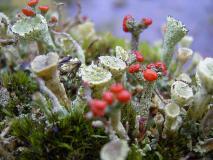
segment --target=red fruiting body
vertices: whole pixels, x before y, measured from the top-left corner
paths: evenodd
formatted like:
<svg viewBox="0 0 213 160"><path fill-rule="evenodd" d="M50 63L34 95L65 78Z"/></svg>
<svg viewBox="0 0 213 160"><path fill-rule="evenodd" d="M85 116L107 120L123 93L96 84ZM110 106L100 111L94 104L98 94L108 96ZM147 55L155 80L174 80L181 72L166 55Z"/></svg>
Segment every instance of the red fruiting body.
<svg viewBox="0 0 213 160"><path fill-rule="evenodd" d="M126 25L128 25L128 21L133 20L133 17L130 15L126 15L123 20L123 31L125 32L129 32L128 26Z"/></svg>
<svg viewBox="0 0 213 160"><path fill-rule="evenodd" d="M146 26L150 26L152 23L152 19L148 18L143 18L142 21L143 19L143 24Z"/></svg>
<svg viewBox="0 0 213 160"><path fill-rule="evenodd" d="M163 70L167 70L165 63L161 62L156 62L155 65L156 68L159 68Z"/></svg>
<svg viewBox="0 0 213 160"><path fill-rule="evenodd" d="M135 54L137 62L143 62L144 60L144 58L139 51L133 51L133 54Z"/></svg>
<svg viewBox="0 0 213 160"><path fill-rule="evenodd" d="M94 100L91 100L89 104L90 106L91 112L92 112L94 116L98 116L99 117L104 116L107 105L108 104L104 101L96 99L92 99Z"/></svg>
<svg viewBox="0 0 213 160"><path fill-rule="evenodd" d="M31 0L27 3L28 5L28 6L32 7L36 6L39 2L39 0Z"/></svg>
<svg viewBox="0 0 213 160"><path fill-rule="evenodd" d="M56 18L58 17L52 16L50 20L51 23L57 23L58 19Z"/></svg>
<svg viewBox="0 0 213 160"><path fill-rule="evenodd" d="M131 98L131 94L126 90L122 90L117 96L117 100L122 103L126 103L130 101Z"/></svg>
<svg viewBox="0 0 213 160"><path fill-rule="evenodd" d="M140 69L140 64L134 64L130 66L128 70L130 74L131 73L134 73L139 71Z"/></svg>
<svg viewBox="0 0 213 160"><path fill-rule="evenodd" d="M49 7L47 6L40 6L38 7L39 9L42 13L46 13L49 9Z"/></svg>
<svg viewBox="0 0 213 160"><path fill-rule="evenodd" d="M112 92L108 91L106 92L104 92L102 96L102 98L106 103L107 101L108 106L109 105L113 104L114 100L114 96Z"/></svg>
<svg viewBox="0 0 213 160"><path fill-rule="evenodd" d="M156 62L155 65L156 68L161 69L161 70L165 76L167 73L167 68L165 64L166 63L160 62Z"/></svg>
<svg viewBox="0 0 213 160"><path fill-rule="evenodd" d="M157 66L153 63L151 63L147 65L146 68L148 69L155 68Z"/></svg>
<svg viewBox="0 0 213 160"><path fill-rule="evenodd" d="M151 82L157 80L158 76L158 74L154 71L150 69L147 69L143 71L143 73L144 79Z"/></svg>
<svg viewBox="0 0 213 160"><path fill-rule="evenodd" d="M112 92L115 94L117 94L123 90L124 89L122 84L118 83L116 84L111 85L110 90Z"/></svg>
<svg viewBox="0 0 213 160"><path fill-rule="evenodd" d="M34 16L36 14L32 9L26 8L24 8L23 7L22 12L25 16L30 17Z"/></svg>

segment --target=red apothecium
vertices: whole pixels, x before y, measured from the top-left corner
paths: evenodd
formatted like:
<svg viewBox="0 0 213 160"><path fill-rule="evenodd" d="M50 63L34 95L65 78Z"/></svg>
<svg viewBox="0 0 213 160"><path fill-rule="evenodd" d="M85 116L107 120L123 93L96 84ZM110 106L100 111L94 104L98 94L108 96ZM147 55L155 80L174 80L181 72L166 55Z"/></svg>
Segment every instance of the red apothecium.
<svg viewBox="0 0 213 160"><path fill-rule="evenodd" d="M36 6L39 2L39 0L32 0L28 1L27 5L28 3L28 6L32 7Z"/></svg>
<svg viewBox="0 0 213 160"><path fill-rule="evenodd" d="M148 69L155 68L157 66L153 63L151 63L147 65L146 68Z"/></svg>
<svg viewBox="0 0 213 160"><path fill-rule="evenodd" d="M139 71L140 69L140 64L134 64L130 66L128 70L130 74L131 73L134 73Z"/></svg>
<svg viewBox="0 0 213 160"><path fill-rule="evenodd" d="M94 116L98 116L99 117L104 116L107 105L107 103L105 101L96 99L92 99L89 103L91 112L92 112Z"/></svg>
<svg viewBox="0 0 213 160"><path fill-rule="evenodd" d="M121 91L121 92L117 94L117 100L122 103L126 103L130 101L131 97L131 94L126 90L125 90Z"/></svg>
<svg viewBox="0 0 213 160"><path fill-rule="evenodd" d="M145 69L143 72L144 79L151 82L157 80L158 76L158 74L154 71L150 69Z"/></svg>
<svg viewBox="0 0 213 160"><path fill-rule="evenodd" d="M46 13L49 9L49 7L47 6L40 6L38 7L39 9L42 13Z"/></svg>
<svg viewBox="0 0 213 160"><path fill-rule="evenodd" d="M125 32L129 32L128 23L128 21L133 20L133 17L130 15L126 15L123 20L123 31Z"/></svg>
<svg viewBox="0 0 213 160"><path fill-rule="evenodd" d="M143 62L144 61L144 57L142 55L139 51L133 51L133 54L135 54L137 62Z"/></svg>
<svg viewBox="0 0 213 160"><path fill-rule="evenodd" d="M24 8L23 7L22 12L25 16L30 17L34 16L36 14L32 9L28 8Z"/></svg>
<svg viewBox="0 0 213 160"><path fill-rule="evenodd" d="M122 84L118 83L114 84L112 84L110 88L110 91L114 93L114 94L118 94L120 92L124 89Z"/></svg>
<svg viewBox="0 0 213 160"><path fill-rule="evenodd" d="M107 91L105 92L104 92L102 96L102 100L105 100L103 101L108 102L106 103L110 105L113 104L114 100L114 96L112 92L108 91Z"/></svg>
<svg viewBox="0 0 213 160"><path fill-rule="evenodd" d="M152 23L152 19L148 18L143 18L142 20L144 25L146 26L150 26Z"/></svg>

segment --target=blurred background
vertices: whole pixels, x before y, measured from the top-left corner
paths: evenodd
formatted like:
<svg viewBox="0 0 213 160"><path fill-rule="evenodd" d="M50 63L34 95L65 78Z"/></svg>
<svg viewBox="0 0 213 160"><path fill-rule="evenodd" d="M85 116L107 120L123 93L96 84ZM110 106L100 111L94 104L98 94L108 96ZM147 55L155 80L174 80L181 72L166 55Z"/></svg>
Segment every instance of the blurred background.
<svg viewBox="0 0 213 160"><path fill-rule="evenodd" d="M213 0L82 0L82 14L92 20L95 24L96 29L101 32L105 32L107 31L111 32L116 36L124 38L130 38L130 35L122 31L122 20L125 15L130 14L139 20L143 17L149 17L153 19L153 25L148 29L141 35L141 40L146 41L153 43L157 41L162 38L161 27L166 21L166 17L170 15L182 21L186 25L189 30L189 35L194 36L194 41L192 45L192 50L200 52L204 56L213 56ZM0 11L7 10L9 6L9 8L19 8L23 7L27 0L0 0ZM77 7L76 6L75 0L55 0L58 2L63 2L67 3L66 7L67 9L67 13L71 16L75 15ZM53 0L39 0L43 3L49 3L53 2Z"/></svg>

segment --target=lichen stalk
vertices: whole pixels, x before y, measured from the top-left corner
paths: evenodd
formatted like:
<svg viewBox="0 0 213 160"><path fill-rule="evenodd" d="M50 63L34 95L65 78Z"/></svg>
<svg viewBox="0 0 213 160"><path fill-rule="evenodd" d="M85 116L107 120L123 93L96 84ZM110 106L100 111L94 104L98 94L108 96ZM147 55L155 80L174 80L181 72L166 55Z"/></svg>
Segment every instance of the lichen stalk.
<svg viewBox="0 0 213 160"><path fill-rule="evenodd" d="M166 31L164 35L163 45L162 50L162 60L165 62L166 66L169 66L171 62L175 46L187 33L188 31L184 25L179 21L175 19L174 18L169 16L168 18L167 16L167 26Z"/></svg>
<svg viewBox="0 0 213 160"><path fill-rule="evenodd" d="M172 103L167 104L165 107L165 120L164 124L163 135L171 135L175 133L176 133L176 132L180 127L182 123L182 118L178 115L180 115L180 107L176 104L172 102Z"/></svg>
<svg viewBox="0 0 213 160"><path fill-rule="evenodd" d="M194 99L194 103L192 104L194 104L188 111L188 115L191 119L196 120L197 120L201 119L204 114L208 109L208 104L210 103L212 95L207 93L207 92L203 87L195 94Z"/></svg>
<svg viewBox="0 0 213 160"><path fill-rule="evenodd" d="M140 113L143 118L148 118L149 114L149 110L151 105L152 95L155 87L155 83L150 82L146 82L148 83L145 83L143 90L144 90L142 94L140 99L141 111Z"/></svg>
<svg viewBox="0 0 213 160"><path fill-rule="evenodd" d="M58 68L57 70L59 55L58 57L57 53L51 52L46 55L41 55L36 57L31 63L31 67L33 71L37 76L37 77L41 78L45 81L45 85L54 93L62 105L68 108L69 108L71 107L71 103L67 96L64 86L60 81L59 73Z"/></svg>
<svg viewBox="0 0 213 160"><path fill-rule="evenodd" d="M131 41L131 49L135 51L138 50L139 41L140 35L140 33L132 33L131 38L132 36Z"/></svg>
<svg viewBox="0 0 213 160"><path fill-rule="evenodd" d="M64 86L60 81L59 72L56 72L56 75L52 79L45 81L46 86L54 93L59 100L61 104L62 104L69 108L71 105L71 103L67 96Z"/></svg>
<svg viewBox="0 0 213 160"><path fill-rule="evenodd" d="M114 111L111 115L110 119L111 125L113 129L119 136L119 137L124 139L129 140L129 138L123 125L121 122L121 111L122 110L118 109Z"/></svg>
<svg viewBox="0 0 213 160"><path fill-rule="evenodd" d="M43 80L39 79L37 79L37 81L40 87L41 92L45 94L47 94L51 101L53 106L53 113L58 113L63 115L67 115L69 113L64 109L63 108L60 104L57 97L56 97L54 93L53 95L53 92L45 86L45 82Z"/></svg>

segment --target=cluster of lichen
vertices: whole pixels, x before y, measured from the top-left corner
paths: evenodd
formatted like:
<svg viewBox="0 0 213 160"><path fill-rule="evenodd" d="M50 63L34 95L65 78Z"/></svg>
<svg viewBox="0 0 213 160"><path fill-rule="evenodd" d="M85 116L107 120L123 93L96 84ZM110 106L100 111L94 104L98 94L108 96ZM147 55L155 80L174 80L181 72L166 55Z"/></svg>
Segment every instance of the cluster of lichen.
<svg viewBox="0 0 213 160"><path fill-rule="evenodd" d="M42 15L37 10L36 15L27 17L22 15L16 19L15 23L11 23L8 17L1 12L0 17L1 36L5 38L0 43L0 60L5 63L0 64L0 134L0 157L6 159L100 159L107 160L111 159L120 160L127 159L131 160L150 159L179 159L188 156L192 158L207 158L212 156L213 119L212 114L213 58L207 58L203 60L201 56L189 49L193 38L186 36L187 30L181 22L171 17L168 17L163 41L158 44L153 45L133 40L131 46L125 40L117 38L108 33L98 34L94 28L94 24L90 20L86 20L80 15L65 25L66 20L61 17L61 9L56 13L49 13ZM118 103L112 108L108 107L106 115L99 117L94 115L88 106L91 100L101 98L103 92L109 90L109 86L114 83L120 83L132 93L131 102L122 104ZM157 63L149 64L161 60L167 64L167 74L155 66ZM153 80L146 79L144 73L146 69L152 70L158 77ZM139 48L146 60L137 61L137 54L129 48ZM134 36L139 36L143 29L149 28L143 19L143 24L136 24L140 32L134 32ZM193 60L187 72L183 73L183 66L189 59ZM140 65L137 72L133 73L129 71L132 64ZM177 55L173 56L177 43L178 45ZM52 16L58 19L51 23ZM56 7L62 7L58 3ZM158 64L163 65L162 61Z"/></svg>

